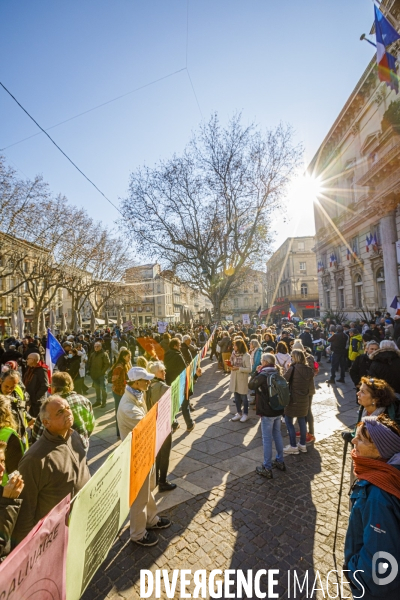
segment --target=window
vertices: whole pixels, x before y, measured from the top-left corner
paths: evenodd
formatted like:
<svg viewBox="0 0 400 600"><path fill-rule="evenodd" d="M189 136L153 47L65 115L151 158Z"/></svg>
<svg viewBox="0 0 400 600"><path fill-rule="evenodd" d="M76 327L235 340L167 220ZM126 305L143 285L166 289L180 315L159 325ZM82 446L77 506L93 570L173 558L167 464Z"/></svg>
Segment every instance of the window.
<svg viewBox="0 0 400 600"><path fill-rule="evenodd" d="M238 298L234 298L234 307L237 308L238 306Z"/></svg>
<svg viewBox="0 0 400 600"><path fill-rule="evenodd" d="M360 274L356 274L354 281L354 299L355 307L358 308L362 308L363 302L363 283L362 278Z"/></svg>
<svg viewBox="0 0 400 600"><path fill-rule="evenodd" d="M259 290L258 285L259 284L254 284L254 293L258 293Z"/></svg>
<svg viewBox="0 0 400 600"><path fill-rule="evenodd" d="M358 236L357 236L353 238L352 238L350 246L353 253L357 254L358 257L359 255L359 243Z"/></svg>
<svg viewBox="0 0 400 600"><path fill-rule="evenodd" d="M245 288L244 286L243 293L248 293L248 287L246 286Z"/></svg>
<svg viewBox="0 0 400 600"><path fill-rule="evenodd" d="M150 312L151 311L151 307L150 306L146 306L146 312Z"/></svg>
<svg viewBox="0 0 400 600"><path fill-rule="evenodd" d="M328 267L327 266L327 253L325 252L321 254L321 261L324 268Z"/></svg>
<svg viewBox="0 0 400 600"><path fill-rule="evenodd" d="M376 276L376 283L378 300L378 304L379 308L386 308L387 304L386 297L385 276L383 267L378 269Z"/></svg>
<svg viewBox="0 0 400 600"><path fill-rule="evenodd" d="M157 299L157 304L161 304L161 296L158 296Z"/></svg>
<svg viewBox="0 0 400 600"><path fill-rule="evenodd" d="M300 272L306 272L306 262L300 262L299 264Z"/></svg>
<svg viewBox="0 0 400 600"><path fill-rule="evenodd" d="M158 315L161 315L162 314L162 310L160 306L158 308Z"/></svg>
<svg viewBox="0 0 400 600"><path fill-rule="evenodd" d="M331 308L330 294L330 290L326 289L325 292L325 294L326 308L329 309Z"/></svg>
<svg viewBox="0 0 400 600"><path fill-rule="evenodd" d="M306 297L308 294L308 285L304 283L302 284L301 285L301 296Z"/></svg>
<svg viewBox="0 0 400 600"><path fill-rule="evenodd" d="M305 247L305 243L303 242L298 242L297 247L298 251L304 251Z"/></svg>
<svg viewBox="0 0 400 600"><path fill-rule="evenodd" d="M339 279L337 283L337 298L338 308L340 309L344 309L345 305L344 292L344 287L343 280Z"/></svg>

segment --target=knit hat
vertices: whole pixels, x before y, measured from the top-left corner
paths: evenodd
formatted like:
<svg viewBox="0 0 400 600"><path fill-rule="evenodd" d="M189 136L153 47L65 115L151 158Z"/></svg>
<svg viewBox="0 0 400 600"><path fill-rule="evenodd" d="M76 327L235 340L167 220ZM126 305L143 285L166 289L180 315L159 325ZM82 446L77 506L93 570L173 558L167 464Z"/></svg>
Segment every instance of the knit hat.
<svg viewBox="0 0 400 600"><path fill-rule="evenodd" d="M364 417L364 422L368 432L381 457L387 460L391 458L395 454L400 453L400 436L395 433L385 425L378 420L376 416Z"/></svg>
<svg viewBox="0 0 400 600"><path fill-rule="evenodd" d="M380 343L380 349L394 350L398 350L398 349L394 341L390 340L382 340Z"/></svg>
<svg viewBox="0 0 400 600"><path fill-rule="evenodd" d="M300 350L304 351L304 347L302 342L300 339L296 339L293 344L292 346L292 350Z"/></svg>

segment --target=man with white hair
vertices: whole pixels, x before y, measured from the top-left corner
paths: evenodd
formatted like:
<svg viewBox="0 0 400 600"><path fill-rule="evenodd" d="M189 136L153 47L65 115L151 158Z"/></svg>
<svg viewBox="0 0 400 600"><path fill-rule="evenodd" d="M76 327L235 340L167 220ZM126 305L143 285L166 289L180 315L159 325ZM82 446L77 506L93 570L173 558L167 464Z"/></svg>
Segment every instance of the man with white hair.
<svg viewBox="0 0 400 600"><path fill-rule="evenodd" d="M182 339L181 352L182 353L187 364L190 364L192 360L193 360L197 353L197 349L192 343L192 339L190 335L186 334L187 335L184 335Z"/></svg>
<svg viewBox="0 0 400 600"><path fill-rule="evenodd" d="M32 445L19 462L18 468L23 478L25 486L20 497L23 501L13 535L18 543L27 535L38 522L64 498L70 493L73 498L90 478L85 449L78 433L72 429L74 418L68 402L60 396L54 395L44 400L40 408L40 417L45 429L42 436Z"/></svg>
<svg viewBox="0 0 400 600"><path fill-rule="evenodd" d="M23 378L23 382L29 395L29 412L32 417L37 417L42 403L45 399L49 387L48 368L40 360L40 355L37 353L30 353L27 358L27 368Z"/></svg>
<svg viewBox="0 0 400 600"><path fill-rule="evenodd" d="M154 531L169 527L172 523L167 517L158 517L156 504L152 491L156 485L154 464L130 509L130 537L131 541L140 545L149 547L158 544L158 538ZM118 408L117 417L118 427L123 441L147 413L145 395L154 376L141 367L132 367L128 372L128 379L124 395L122 397Z"/></svg>

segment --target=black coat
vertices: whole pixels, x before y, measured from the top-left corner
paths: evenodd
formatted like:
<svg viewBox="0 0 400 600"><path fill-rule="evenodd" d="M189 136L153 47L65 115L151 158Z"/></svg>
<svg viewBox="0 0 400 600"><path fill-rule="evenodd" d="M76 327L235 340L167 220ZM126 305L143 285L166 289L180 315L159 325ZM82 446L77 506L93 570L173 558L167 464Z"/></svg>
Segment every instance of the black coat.
<svg viewBox="0 0 400 600"><path fill-rule="evenodd" d="M186 343L182 343L181 348L181 352L183 356L186 363L186 364L190 364L194 358L196 354L196 348L192 345L187 346Z"/></svg>
<svg viewBox="0 0 400 600"><path fill-rule="evenodd" d="M311 335L308 331L303 331L299 336L299 340L300 338L304 346L309 347L312 351L313 347L313 339Z"/></svg>
<svg viewBox="0 0 400 600"><path fill-rule="evenodd" d="M169 349L166 353L164 357L164 364L166 368L166 381L167 385L171 385L174 380L179 376L182 371L186 369L187 364L183 355L181 351Z"/></svg>
<svg viewBox="0 0 400 600"><path fill-rule="evenodd" d="M352 380L357 387L362 377L367 376L369 371L370 366L372 361L367 354L363 354L356 357L350 368L349 373Z"/></svg>
<svg viewBox="0 0 400 600"><path fill-rule="evenodd" d="M267 374L277 371L273 368L269 368L259 373L255 373L250 380L248 384L249 389L255 390L256 394L255 398L256 400L256 413L258 416L275 417L283 415L284 409L278 411L274 411L269 404L269 395L267 381Z"/></svg>
<svg viewBox="0 0 400 600"><path fill-rule="evenodd" d="M21 499L11 499L2 497L3 490L0 485L0 533L1 531L0 540L0 559L6 556L11 551L11 541L12 535L18 516L21 507L22 501Z"/></svg>
<svg viewBox="0 0 400 600"><path fill-rule="evenodd" d="M372 377L385 380L394 390L396 393L400 393L400 351L384 349L379 349L371 355L372 360L368 374Z"/></svg>
<svg viewBox="0 0 400 600"><path fill-rule="evenodd" d="M9 361L16 361L19 363L21 358L21 354L16 350L7 350L1 355L0 362L2 365Z"/></svg>
<svg viewBox="0 0 400 600"><path fill-rule="evenodd" d="M49 385L48 376L48 372L46 368L42 366L36 366L34 367L28 367L24 376L24 384L29 395L29 401L31 409L30 412L33 416L37 416L41 403L46 397Z"/></svg>

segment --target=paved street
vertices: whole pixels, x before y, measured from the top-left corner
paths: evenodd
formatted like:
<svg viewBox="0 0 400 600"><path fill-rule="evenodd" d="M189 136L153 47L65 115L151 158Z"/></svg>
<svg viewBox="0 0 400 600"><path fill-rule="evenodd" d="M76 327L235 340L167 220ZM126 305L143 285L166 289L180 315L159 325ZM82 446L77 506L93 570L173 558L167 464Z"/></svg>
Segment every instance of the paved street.
<svg viewBox="0 0 400 600"><path fill-rule="evenodd" d="M111 598L139 598L139 569L193 569L234 568L246 569L279 568L283 576L279 591L282 598L287 593L287 569L311 570L319 569L322 577L335 568L332 554L333 534L335 523L343 446L339 431L355 423L357 416L355 393L351 382L333 389L325 384L328 364L323 360L317 380L317 392L314 398L315 432L317 441L307 454L287 457L287 473L277 472L273 481L266 481L253 472L262 459L261 432L254 408L250 408L250 419L245 424L229 421L235 409L228 388L228 380L208 358L203 362L204 374L195 387L194 397L196 428L191 434L186 434L183 419L179 418L181 428L175 433L169 476L178 486L175 491L156 495L160 511L172 519L174 525L161 533L159 545L146 550L130 543L126 527L122 530L107 559L84 595L84 600ZM111 399L105 409L95 412L100 415L89 453L91 471L95 471L117 442ZM341 552L347 517L347 489L345 485L339 540L338 568L341 569ZM350 466L348 462L347 480Z"/></svg>

